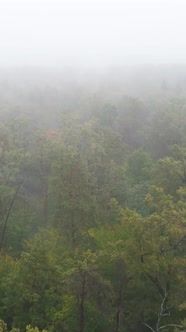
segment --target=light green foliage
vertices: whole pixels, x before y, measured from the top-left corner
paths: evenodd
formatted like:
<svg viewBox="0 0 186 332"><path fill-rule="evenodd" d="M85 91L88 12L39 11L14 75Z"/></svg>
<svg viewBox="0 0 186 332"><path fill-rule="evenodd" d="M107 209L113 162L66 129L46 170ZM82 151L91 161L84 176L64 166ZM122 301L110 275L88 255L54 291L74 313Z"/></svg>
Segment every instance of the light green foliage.
<svg viewBox="0 0 186 332"><path fill-rule="evenodd" d="M1 320L0 321L0 332L8 332L7 328L7 324L5 323Z"/></svg>
<svg viewBox="0 0 186 332"><path fill-rule="evenodd" d="M47 332L47 330L39 330L37 327L33 328L32 329L31 325L27 325L29 326L26 326L26 332ZM5 323L1 320L0 321L0 331L3 332L8 332L7 328L7 324ZM20 332L20 329L16 328L12 328L10 332Z"/></svg>
<svg viewBox="0 0 186 332"><path fill-rule="evenodd" d="M101 265L105 275L110 279L113 288L114 296L117 299L115 305L119 313L122 307L127 311L118 317L119 324L122 324L124 318L127 319L128 324L132 324L131 317L134 321L137 320L136 313L140 314L138 307L140 301L144 316L147 321L151 320L153 314L160 306L161 302L161 298L168 294L166 306L165 310L170 307L170 312L173 312L171 319L175 319L174 312L176 311L178 317L182 318L184 314L184 307L185 295L183 291L185 287L185 274L184 267L186 263L184 252L184 244L186 233L185 225L186 207L185 203L180 201L175 203L172 197L164 195L162 189L153 187L150 194L146 198L146 202L149 206L152 212L148 217L142 218L135 212L128 210L124 210L120 213L121 223L117 225L98 230L91 233L97 244L103 258ZM149 308L151 296L155 300ZM131 299L133 293L133 299L131 303Z"/></svg>
<svg viewBox="0 0 186 332"><path fill-rule="evenodd" d="M32 329L31 325L28 325L26 328L26 332L41 332L39 331L43 332L47 332L47 330L39 330L37 327L33 328Z"/></svg>
<svg viewBox="0 0 186 332"><path fill-rule="evenodd" d="M174 145L169 148L171 156L170 157L166 157L163 159L158 160L154 169L153 174L153 183L164 188L165 192L174 195L176 198L176 193L181 187L185 187L186 183L186 154L185 147L183 147L176 145Z"/></svg>

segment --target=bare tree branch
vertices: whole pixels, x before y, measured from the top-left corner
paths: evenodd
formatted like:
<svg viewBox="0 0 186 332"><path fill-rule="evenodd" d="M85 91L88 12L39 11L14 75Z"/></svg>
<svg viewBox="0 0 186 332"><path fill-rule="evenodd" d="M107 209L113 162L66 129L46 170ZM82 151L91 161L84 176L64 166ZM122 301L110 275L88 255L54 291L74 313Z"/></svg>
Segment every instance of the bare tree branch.
<svg viewBox="0 0 186 332"><path fill-rule="evenodd" d="M183 326L182 325L172 324L168 324L163 326L162 326L158 329L160 330L164 329L168 327L174 327L183 328Z"/></svg>
<svg viewBox="0 0 186 332"><path fill-rule="evenodd" d="M142 324L149 328L152 332L158 332L168 327L174 327L183 328L183 326L178 324L168 324L161 326L160 327L161 318L170 314L165 313L167 314L164 313L165 308L165 304L168 298L168 292L166 292L163 299L160 307L160 311L158 315L158 318L155 331L151 326L147 325L149 324L144 323Z"/></svg>
<svg viewBox="0 0 186 332"><path fill-rule="evenodd" d="M149 328L152 332L156 332L152 327L145 323L142 324Z"/></svg>
<svg viewBox="0 0 186 332"><path fill-rule="evenodd" d="M168 292L166 292L162 301L160 309L160 313L158 314L158 318L156 326L156 331L158 332L160 329L159 324L160 326L161 319L164 315L165 317L164 311L164 307L165 303L167 300L168 296Z"/></svg>

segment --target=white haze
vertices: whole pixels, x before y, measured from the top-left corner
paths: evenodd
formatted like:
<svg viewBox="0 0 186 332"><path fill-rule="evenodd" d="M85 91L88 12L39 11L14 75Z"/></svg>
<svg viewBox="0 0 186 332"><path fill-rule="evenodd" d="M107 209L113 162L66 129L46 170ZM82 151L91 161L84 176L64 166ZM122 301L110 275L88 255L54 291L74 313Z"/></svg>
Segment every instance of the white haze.
<svg viewBox="0 0 186 332"><path fill-rule="evenodd" d="M0 66L75 66L79 65L88 66L101 66L135 64L180 64L186 62L186 40L185 36L186 28L186 0L180 0L0 0Z"/></svg>

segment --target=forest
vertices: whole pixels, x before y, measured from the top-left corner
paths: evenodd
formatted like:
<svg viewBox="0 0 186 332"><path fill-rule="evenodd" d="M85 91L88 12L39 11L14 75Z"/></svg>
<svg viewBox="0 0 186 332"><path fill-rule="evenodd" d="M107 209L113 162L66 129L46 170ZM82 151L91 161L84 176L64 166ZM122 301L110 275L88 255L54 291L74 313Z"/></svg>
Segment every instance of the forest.
<svg viewBox="0 0 186 332"><path fill-rule="evenodd" d="M111 68L107 70L82 70L70 68L58 70L54 68L0 68L0 332L161 332L186 332L186 242L186 66L168 66L159 66Z"/></svg>

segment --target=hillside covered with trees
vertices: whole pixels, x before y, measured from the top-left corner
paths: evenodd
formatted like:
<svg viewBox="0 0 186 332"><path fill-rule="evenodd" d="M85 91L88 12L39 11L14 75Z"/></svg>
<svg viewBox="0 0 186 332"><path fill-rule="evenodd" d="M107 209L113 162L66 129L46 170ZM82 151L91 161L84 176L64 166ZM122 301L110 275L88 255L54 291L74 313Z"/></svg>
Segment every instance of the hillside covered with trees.
<svg viewBox="0 0 186 332"><path fill-rule="evenodd" d="M186 224L186 67L157 67L142 68L114 68L107 71L84 71L41 69L0 69L0 78L0 331L5 332L136 332L159 331L176 332L186 330L186 258L185 254Z"/></svg>

